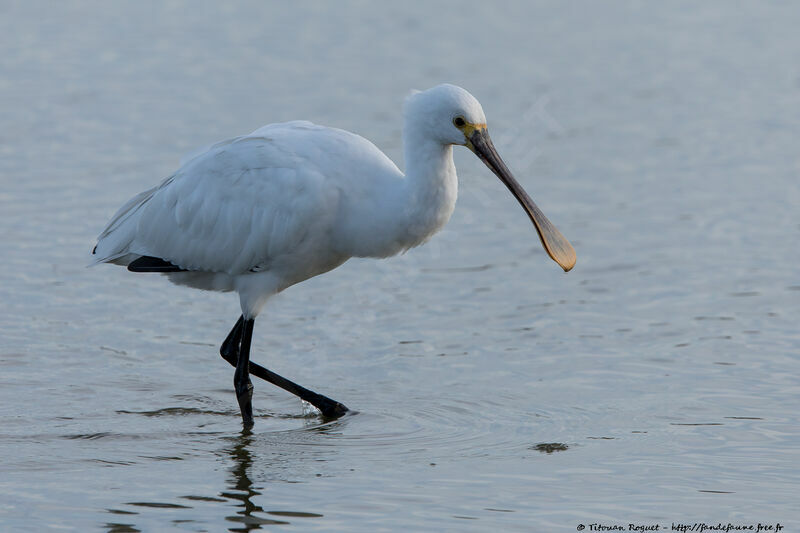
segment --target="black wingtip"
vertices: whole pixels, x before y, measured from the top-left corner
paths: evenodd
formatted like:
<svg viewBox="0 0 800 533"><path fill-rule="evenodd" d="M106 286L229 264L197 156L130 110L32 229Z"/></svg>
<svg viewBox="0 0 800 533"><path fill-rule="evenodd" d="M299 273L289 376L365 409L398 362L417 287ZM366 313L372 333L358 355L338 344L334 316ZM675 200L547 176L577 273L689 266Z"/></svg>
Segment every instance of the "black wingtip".
<svg viewBox="0 0 800 533"><path fill-rule="evenodd" d="M134 272L152 273L153 272L161 273L168 272L182 272L187 270L171 263L160 258L149 256L142 256L130 263L127 267L129 271Z"/></svg>

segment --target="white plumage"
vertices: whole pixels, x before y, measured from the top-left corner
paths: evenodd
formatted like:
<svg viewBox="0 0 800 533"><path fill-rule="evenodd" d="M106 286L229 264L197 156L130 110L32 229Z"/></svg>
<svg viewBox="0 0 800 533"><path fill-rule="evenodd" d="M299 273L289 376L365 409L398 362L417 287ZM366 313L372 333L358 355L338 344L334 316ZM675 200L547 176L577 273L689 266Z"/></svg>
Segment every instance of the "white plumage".
<svg viewBox="0 0 800 533"><path fill-rule="evenodd" d="M549 254L567 270L574 264L574 253L568 243L533 204L505 167L487 137L484 112L475 98L459 87L444 85L410 95L404 109L405 174L371 142L353 133L300 121L265 126L247 135L218 143L185 159L178 170L159 185L132 198L116 213L98 239L95 261L129 265L140 258L156 258L183 270L164 272L173 282L202 289L239 292L244 320L254 320L270 296L298 282L336 268L351 257L388 257L425 242L449 220L457 197L457 179L452 157L452 144L467 145L503 180L527 210Z"/></svg>
<svg viewBox="0 0 800 533"><path fill-rule="evenodd" d="M399 179L400 173L391 161L365 139L345 131L317 126L306 121L265 126L251 134L219 143L186 162L179 170L156 187L134 198L117 213L99 239L97 248L98 262L109 261L126 265L139 256L159 257L189 271L168 274L172 281L205 289L238 290L237 280L254 277L263 278L264 291L272 293L337 266L353 254L337 227L346 211L340 210L343 190L360 195L365 202L375 190L373 180L388 182ZM244 312L250 316L258 315L259 307L252 305ZM349 159L358 161L358 166L344 165Z"/></svg>

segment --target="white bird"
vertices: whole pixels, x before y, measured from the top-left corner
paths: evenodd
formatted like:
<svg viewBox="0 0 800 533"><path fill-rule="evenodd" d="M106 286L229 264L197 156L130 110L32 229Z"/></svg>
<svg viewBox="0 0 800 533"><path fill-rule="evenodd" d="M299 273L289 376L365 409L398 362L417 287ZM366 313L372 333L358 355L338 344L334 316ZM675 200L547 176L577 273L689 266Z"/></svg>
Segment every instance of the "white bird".
<svg viewBox="0 0 800 533"><path fill-rule="evenodd" d="M248 360L254 321L269 297L292 285L336 268L352 257L389 257L424 243L450 219L457 197L457 177L452 155L452 145L464 145L474 152L505 184L527 212L547 253L567 272L577 261L572 246L541 212L508 170L490 140L482 107L472 95L460 87L446 84L409 96L405 101L403 137L406 174L372 143L354 133L301 121L267 125L247 135L223 141L182 161L180 169L157 186L135 196L119 209L97 240L94 264L106 262L127 266L131 272L164 272L173 283L208 290L238 292L242 315L220 348L221 355L235 367L234 386L245 428L253 425L251 372L314 404L326 417L339 417L348 410L344 405L302 387Z"/></svg>

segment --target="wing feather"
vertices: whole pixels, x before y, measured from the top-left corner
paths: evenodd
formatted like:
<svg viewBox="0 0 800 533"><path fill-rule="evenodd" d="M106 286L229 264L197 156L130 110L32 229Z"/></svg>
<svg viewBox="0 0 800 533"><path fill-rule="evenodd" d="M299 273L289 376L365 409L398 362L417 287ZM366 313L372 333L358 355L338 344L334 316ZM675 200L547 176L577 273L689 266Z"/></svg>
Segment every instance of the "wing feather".
<svg viewBox="0 0 800 533"><path fill-rule="evenodd" d="M302 240L320 212L335 210L335 206L326 206L322 189L326 180L313 164L299 165L292 153L270 139L248 137L229 144L218 145L205 154L197 156L178 172L167 186L155 191L143 206L131 252L160 258L186 269L233 273L242 273L292 251Z"/></svg>
<svg viewBox="0 0 800 533"><path fill-rule="evenodd" d="M349 202L355 202L374 186L369 176L401 178L402 174L386 156L365 139L345 131L317 126L309 122L290 122L262 127L252 134L214 144L205 151L190 154L176 173L157 186L134 197L117 212L97 241L97 262L112 261L126 265L141 255L158 258L184 269L235 274L272 268L276 264L283 264L285 269L305 269L306 272L284 273L285 278L298 280L334 267L345 259L336 245L335 228L345 190Z"/></svg>

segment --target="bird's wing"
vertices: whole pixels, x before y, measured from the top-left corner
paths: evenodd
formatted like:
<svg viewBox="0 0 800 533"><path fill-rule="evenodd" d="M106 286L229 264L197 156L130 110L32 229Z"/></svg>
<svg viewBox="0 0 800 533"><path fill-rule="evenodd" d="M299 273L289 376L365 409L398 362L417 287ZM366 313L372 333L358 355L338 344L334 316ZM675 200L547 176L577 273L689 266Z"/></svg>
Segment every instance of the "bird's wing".
<svg viewBox="0 0 800 533"><path fill-rule="evenodd" d="M129 202L137 211L138 220L135 235L127 252L158 257L186 269L236 274L266 267L283 254L290 253L314 231L333 217L337 208L337 189L328 183L317 162L293 149L291 139L279 142L266 136L245 136L215 145L205 153L195 156L170 179L157 188L141 194L145 201L136 201L138 197Z"/></svg>

